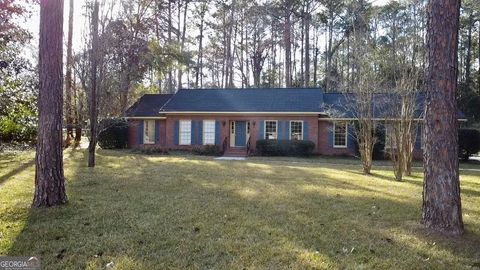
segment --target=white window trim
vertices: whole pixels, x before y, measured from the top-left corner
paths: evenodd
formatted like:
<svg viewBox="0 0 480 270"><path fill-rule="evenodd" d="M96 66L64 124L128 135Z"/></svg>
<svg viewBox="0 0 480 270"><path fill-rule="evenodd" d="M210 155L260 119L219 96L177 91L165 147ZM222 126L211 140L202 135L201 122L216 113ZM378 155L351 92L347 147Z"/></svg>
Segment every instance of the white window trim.
<svg viewBox="0 0 480 270"><path fill-rule="evenodd" d="M301 138L300 140L303 140L304 136L304 121L302 120L290 120L289 123L289 140L292 140L291 136L292 132L292 122L300 122L302 123Z"/></svg>
<svg viewBox="0 0 480 270"><path fill-rule="evenodd" d="M179 145L190 145L192 144L191 137L192 131L193 133L191 126L192 124L192 120L179 120L179 132L178 130L179 136L178 134L179 138L178 139ZM188 139L189 143L185 144L182 144L182 134L181 130L182 122L188 122L190 126L190 135Z"/></svg>
<svg viewBox="0 0 480 270"><path fill-rule="evenodd" d="M276 122L276 134L277 134L276 138L278 141L278 120L264 120L264 137L265 141L267 138L266 129L266 125L267 121L270 122Z"/></svg>
<svg viewBox="0 0 480 270"><path fill-rule="evenodd" d="M210 119L205 119L207 120L203 120L202 125L203 125L202 130L202 144L204 145L215 145L215 141L216 127L216 120ZM205 138L205 122L213 122L214 132L214 141L213 143L209 143L207 144Z"/></svg>
<svg viewBox="0 0 480 270"><path fill-rule="evenodd" d="M156 131L155 128L155 120L143 120L143 144L155 144ZM146 136L146 131L148 123L149 122L153 122L153 138L151 138L148 136ZM147 138L151 140L147 141Z"/></svg>
<svg viewBox="0 0 480 270"><path fill-rule="evenodd" d="M333 143L333 147L336 148L347 148L348 146L348 124L349 123L341 121L343 122L341 123L345 123L345 145L336 145L335 141L336 131L336 122L337 121L333 122L333 139L332 137Z"/></svg>
<svg viewBox="0 0 480 270"><path fill-rule="evenodd" d="M391 132L393 132L389 129L392 129L391 125L386 124L385 127L385 146L384 148L388 150L396 149L397 147L396 143L392 144L393 140L392 141L392 136Z"/></svg>

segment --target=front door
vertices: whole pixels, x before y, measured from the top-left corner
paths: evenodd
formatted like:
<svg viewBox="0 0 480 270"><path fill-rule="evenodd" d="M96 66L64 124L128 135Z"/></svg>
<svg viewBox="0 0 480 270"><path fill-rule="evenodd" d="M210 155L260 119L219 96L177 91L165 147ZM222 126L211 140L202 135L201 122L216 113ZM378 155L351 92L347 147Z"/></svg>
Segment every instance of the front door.
<svg viewBox="0 0 480 270"><path fill-rule="evenodd" d="M245 147L246 145L246 121L235 121L235 147Z"/></svg>

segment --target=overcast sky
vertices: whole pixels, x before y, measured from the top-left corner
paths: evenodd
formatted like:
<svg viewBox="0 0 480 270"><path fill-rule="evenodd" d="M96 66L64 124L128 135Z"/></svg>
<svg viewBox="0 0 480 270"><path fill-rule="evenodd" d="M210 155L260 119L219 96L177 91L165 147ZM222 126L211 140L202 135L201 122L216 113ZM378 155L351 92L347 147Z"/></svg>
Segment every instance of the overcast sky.
<svg viewBox="0 0 480 270"><path fill-rule="evenodd" d="M73 43L73 47L74 51L79 51L82 47L82 40L81 36L86 22L86 18L87 17L83 16L84 10L85 0L74 0L74 22ZM38 43L39 21L39 5L36 5L36 9L32 11L32 16L26 22L26 28L33 34L34 38L32 43L29 47L26 53L36 58ZM64 40L66 40L68 29L68 21L69 1L65 0L64 19ZM384 5L392 0L370 0L375 5ZM106 2L112 2L116 0L102 0Z"/></svg>

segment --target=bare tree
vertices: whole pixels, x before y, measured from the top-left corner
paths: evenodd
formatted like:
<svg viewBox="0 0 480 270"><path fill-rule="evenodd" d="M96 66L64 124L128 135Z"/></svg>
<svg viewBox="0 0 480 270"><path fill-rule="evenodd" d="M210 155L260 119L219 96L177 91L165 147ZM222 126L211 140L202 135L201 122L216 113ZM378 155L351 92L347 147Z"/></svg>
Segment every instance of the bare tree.
<svg viewBox="0 0 480 270"><path fill-rule="evenodd" d="M98 113L97 106L97 69L98 47L98 30L99 10L99 6L98 1L94 1L94 7L92 17L92 46L91 55L90 92L89 106L90 124L90 140L88 150L88 167L95 167L95 151L97 143L97 117Z"/></svg>
<svg viewBox="0 0 480 270"><path fill-rule="evenodd" d="M357 122L355 126L355 131L361 159L364 173L366 174L370 174L373 162L372 163L373 153L373 148L376 142L375 131L376 127L376 123L374 120L374 92L376 88L376 84L374 82L372 71L364 67L359 75L360 79L358 83L354 89L357 118Z"/></svg>
<svg viewBox="0 0 480 270"><path fill-rule="evenodd" d="M38 137L36 157L35 186L35 190L33 204L34 207L47 207L67 203L63 165L62 138L63 94L63 65L62 61L63 51L63 0L42 0L40 3L40 30L39 53L39 66L40 86L38 100L38 110L39 116Z"/></svg>
<svg viewBox="0 0 480 270"><path fill-rule="evenodd" d="M457 89L458 65L457 59L460 0L430 0L427 9L428 17L427 31L428 65L426 79L425 144L424 161L424 174L422 223L427 227L453 235L462 234L464 230L462 216L459 177L457 125L457 111L455 95Z"/></svg>
<svg viewBox="0 0 480 270"><path fill-rule="evenodd" d="M416 91L418 83L418 73L411 69L406 69L401 72L396 82L396 86L393 93L386 95L384 101L382 101L384 107L386 122L385 120L386 132L386 143L387 153L393 163L394 174L397 181L402 181L404 174L411 175L411 169L413 158L413 151L415 143L417 127L418 122L415 118L417 93Z"/></svg>
<svg viewBox="0 0 480 270"><path fill-rule="evenodd" d="M355 131L364 173L370 174L372 166L373 150L376 140L375 134L376 126L374 119L374 94L381 83L375 72L374 66L371 64L376 55L375 49L368 35L368 31L365 17L361 13L356 20L360 23L353 28L353 44L355 51L353 58L357 80L352 89L355 94L355 109L357 121L355 127Z"/></svg>

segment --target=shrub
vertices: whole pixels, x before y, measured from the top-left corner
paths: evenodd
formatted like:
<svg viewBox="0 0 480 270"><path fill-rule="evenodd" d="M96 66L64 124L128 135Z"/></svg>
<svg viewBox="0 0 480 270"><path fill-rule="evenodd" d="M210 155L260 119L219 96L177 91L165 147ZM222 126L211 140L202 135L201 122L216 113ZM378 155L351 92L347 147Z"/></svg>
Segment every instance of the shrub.
<svg viewBox="0 0 480 270"><path fill-rule="evenodd" d="M33 121L21 121L18 119L0 118L0 141L9 143L13 142L17 142L26 143L33 145L36 141L37 131L36 123Z"/></svg>
<svg viewBox="0 0 480 270"><path fill-rule="evenodd" d="M170 153L166 149L159 147L142 147L134 150L132 151L147 155L166 155Z"/></svg>
<svg viewBox="0 0 480 270"><path fill-rule="evenodd" d="M128 143L128 125L126 121L122 119L103 119L99 124L98 145L103 149L122 149L127 147Z"/></svg>
<svg viewBox="0 0 480 270"><path fill-rule="evenodd" d="M208 145L204 146L201 146L193 148L193 153L198 154L196 155L213 156L221 156L222 154L222 152L220 146L216 145Z"/></svg>
<svg viewBox="0 0 480 270"><path fill-rule="evenodd" d="M258 140L256 143L257 154L265 156L312 156L315 145L312 141L296 140Z"/></svg>
<svg viewBox="0 0 480 270"><path fill-rule="evenodd" d="M459 129L458 139L459 141L459 157L466 161L468 160L470 156L479 152L480 150L480 131L473 129Z"/></svg>

